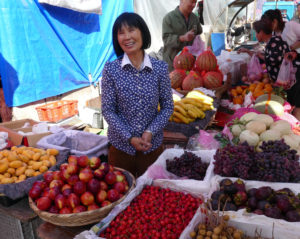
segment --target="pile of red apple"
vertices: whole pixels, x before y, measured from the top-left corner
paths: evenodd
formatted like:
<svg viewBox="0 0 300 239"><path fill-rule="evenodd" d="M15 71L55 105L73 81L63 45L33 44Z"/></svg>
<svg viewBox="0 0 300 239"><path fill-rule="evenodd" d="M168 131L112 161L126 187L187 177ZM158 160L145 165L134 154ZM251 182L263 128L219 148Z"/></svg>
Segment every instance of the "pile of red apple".
<svg viewBox="0 0 300 239"><path fill-rule="evenodd" d="M179 238L182 232L193 217L197 209L202 202L201 199L193 197L192 195L161 188L154 186L146 186L141 193L141 194L136 197L127 208L123 211L112 221L107 229L99 235L101 237L109 239L134 238L138 239L139 238L167 239L168 238L175 239Z"/></svg>
<svg viewBox="0 0 300 239"><path fill-rule="evenodd" d="M97 157L78 156L70 155L67 163L62 164L59 171L48 171L43 176L44 180L35 182L29 192L31 199L35 201L36 205L40 210L47 211L51 213L67 214L72 213L77 213L96 209L107 206L121 198L128 191L129 187L126 177L123 173L107 163L102 161Z"/></svg>

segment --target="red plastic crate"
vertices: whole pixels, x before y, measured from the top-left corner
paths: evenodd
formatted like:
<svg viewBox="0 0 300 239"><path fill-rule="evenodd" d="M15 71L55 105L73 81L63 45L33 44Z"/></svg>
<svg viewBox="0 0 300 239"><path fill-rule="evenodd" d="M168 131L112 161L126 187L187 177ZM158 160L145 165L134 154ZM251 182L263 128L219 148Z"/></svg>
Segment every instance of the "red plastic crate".
<svg viewBox="0 0 300 239"><path fill-rule="evenodd" d="M57 122L63 119L68 118L78 113L78 101L76 100L62 100L55 102L46 104L46 105L36 107L37 112L39 117L39 120L42 121Z"/></svg>

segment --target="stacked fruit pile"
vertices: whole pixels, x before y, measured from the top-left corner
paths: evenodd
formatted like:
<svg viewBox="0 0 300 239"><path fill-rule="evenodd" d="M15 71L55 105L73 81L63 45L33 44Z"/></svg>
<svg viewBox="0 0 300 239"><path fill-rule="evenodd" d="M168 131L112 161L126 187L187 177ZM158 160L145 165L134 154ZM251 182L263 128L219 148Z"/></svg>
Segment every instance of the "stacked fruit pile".
<svg viewBox="0 0 300 239"><path fill-rule="evenodd" d="M47 171L48 169L56 164L56 157L59 153L59 151L55 149L48 149L46 150L38 148L30 147L19 147L13 146L10 150L6 149L0 152L0 183L3 184L18 183L23 181L27 178L37 176Z"/></svg>
<svg viewBox="0 0 300 239"><path fill-rule="evenodd" d="M92 210L107 206L121 198L129 189L128 183L124 174L107 163L102 161L97 157L88 158L87 156L81 156L77 157L73 155L68 157L68 163L65 163L60 166L60 171L48 171L43 176L45 181L39 181L35 182L29 193L30 198L34 200L38 208L38 209L54 213L66 214L71 213L75 213Z"/></svg>
<svg viewBox="0 0 300 239"><path fill-rule="evenodd" d="M164 189L153 186L146 186L141 193L132 201L130 205L113 220L105 231L100 234L100 237L109 239L111 238L115 239L120 238L175 238L173 239L179 238L182 232L188 224L194 215L202 200L193 197L189 194L185 194L180 192L175 192L168 189Z"/></svg>
<svg viewBox="0 0 300 239"><path fill-rule="evenodd" d="M265 186L257 188L253 188L246 190L245 185L243 181L239 179L233 183L230 179L223 179L219 184L220 190L215 191L211 196L213 209L217 210L218 208L226 210L231 210L235 211L239 209L246 208L247 211L277 219L282 219L293 222L300 221L300 213L298 209L300 206L300 194L297 195L288 188L284 188L279 190L273 190L270 186Z"/></svg>
<svg viewBox="0 0 300 239"><path fill-rule="evenodd" d="M205 118L205 111L214 109L213 102L213 98L210 97L205 94L199 90L193 90L186 95L186 97L180 100L174 101L174 111L172 115L169 120L172 121L179 123L183 123L188 124L195 121L198 118L202 119Z"/></svg>
<svg viewBox="0 0 300 239"><path fill-rule="evenodd" d="M205 177L207 168L209 164L204 162L202 162L201 158L190 152L185 151L180 157L176 157L173 159L167 159L166 162L167 170L172 173L180 177L186 177L190 179L201 180Z"/></svg>
<svg viewBox="0 0 300 239"><path fill-rule="evenodd" d="M222 149L218 149L214 157L215 160L214 165L214 173L227 177L237 177L250 180L254 180L274 182L300 182L300 171L299 156L297 155L295 150L290 150L290 147L282 140L272 141L264 142L260 147L262 151L260 152L255 152L254 148L245 143L236 146L232 145L228 145Z"/></svg>
<svg viewBox="0 0 300 239"><path fill-rule="evenodd" d="M173 89L190 91L198 87L204 87L210 89L214 89L222 86L223 78L223 74L219 71L216 58L212 51L209 50L204 52L197 57L197 59L190 53L189 53L187 48L184 48L182 52L174 58L173 64L175 70L170 73L171 84Z"/></svg>

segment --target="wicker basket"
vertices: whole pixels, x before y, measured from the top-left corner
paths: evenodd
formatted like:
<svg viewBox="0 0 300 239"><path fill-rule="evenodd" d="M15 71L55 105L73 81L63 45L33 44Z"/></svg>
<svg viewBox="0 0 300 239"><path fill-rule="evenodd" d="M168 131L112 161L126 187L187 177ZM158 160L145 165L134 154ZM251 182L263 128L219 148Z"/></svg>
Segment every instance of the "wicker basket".
<svg viewBox="0 0 300 239"><path fill-rule="evenodd" d="M115 169L122 171L126 177L130 187L126 194L121 198L117 201L107 206L95 210L78 213L66 214L55 214L44 211L38 209L36 205L29 196L29 205L38 216L45 221L49 222L56 225L73 227L86 225L98 222L108 215L111 210L125 198L130 191L132 191L135 186L135 179L133 175L129 172L125 170L115 167Z"/></svg>

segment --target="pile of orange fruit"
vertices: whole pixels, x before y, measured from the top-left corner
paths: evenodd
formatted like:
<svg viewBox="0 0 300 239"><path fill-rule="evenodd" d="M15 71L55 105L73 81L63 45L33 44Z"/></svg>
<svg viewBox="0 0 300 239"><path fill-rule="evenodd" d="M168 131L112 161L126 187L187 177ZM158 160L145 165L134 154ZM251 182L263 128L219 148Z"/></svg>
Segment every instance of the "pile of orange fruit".
<svg viewBox="0 0 300 239"><path fill-rule="evenodd" d="M245 95L250 92L252 92L252 97L253 95L254 100L258 97L264 94L269 94L273 92L273 88L271 84L267 83L259 82L260 83L255 83L251 84L248 86L244 85L235 87L230 90L230 94L232 98L233 103L236 104L243 104Z"/></svg>

